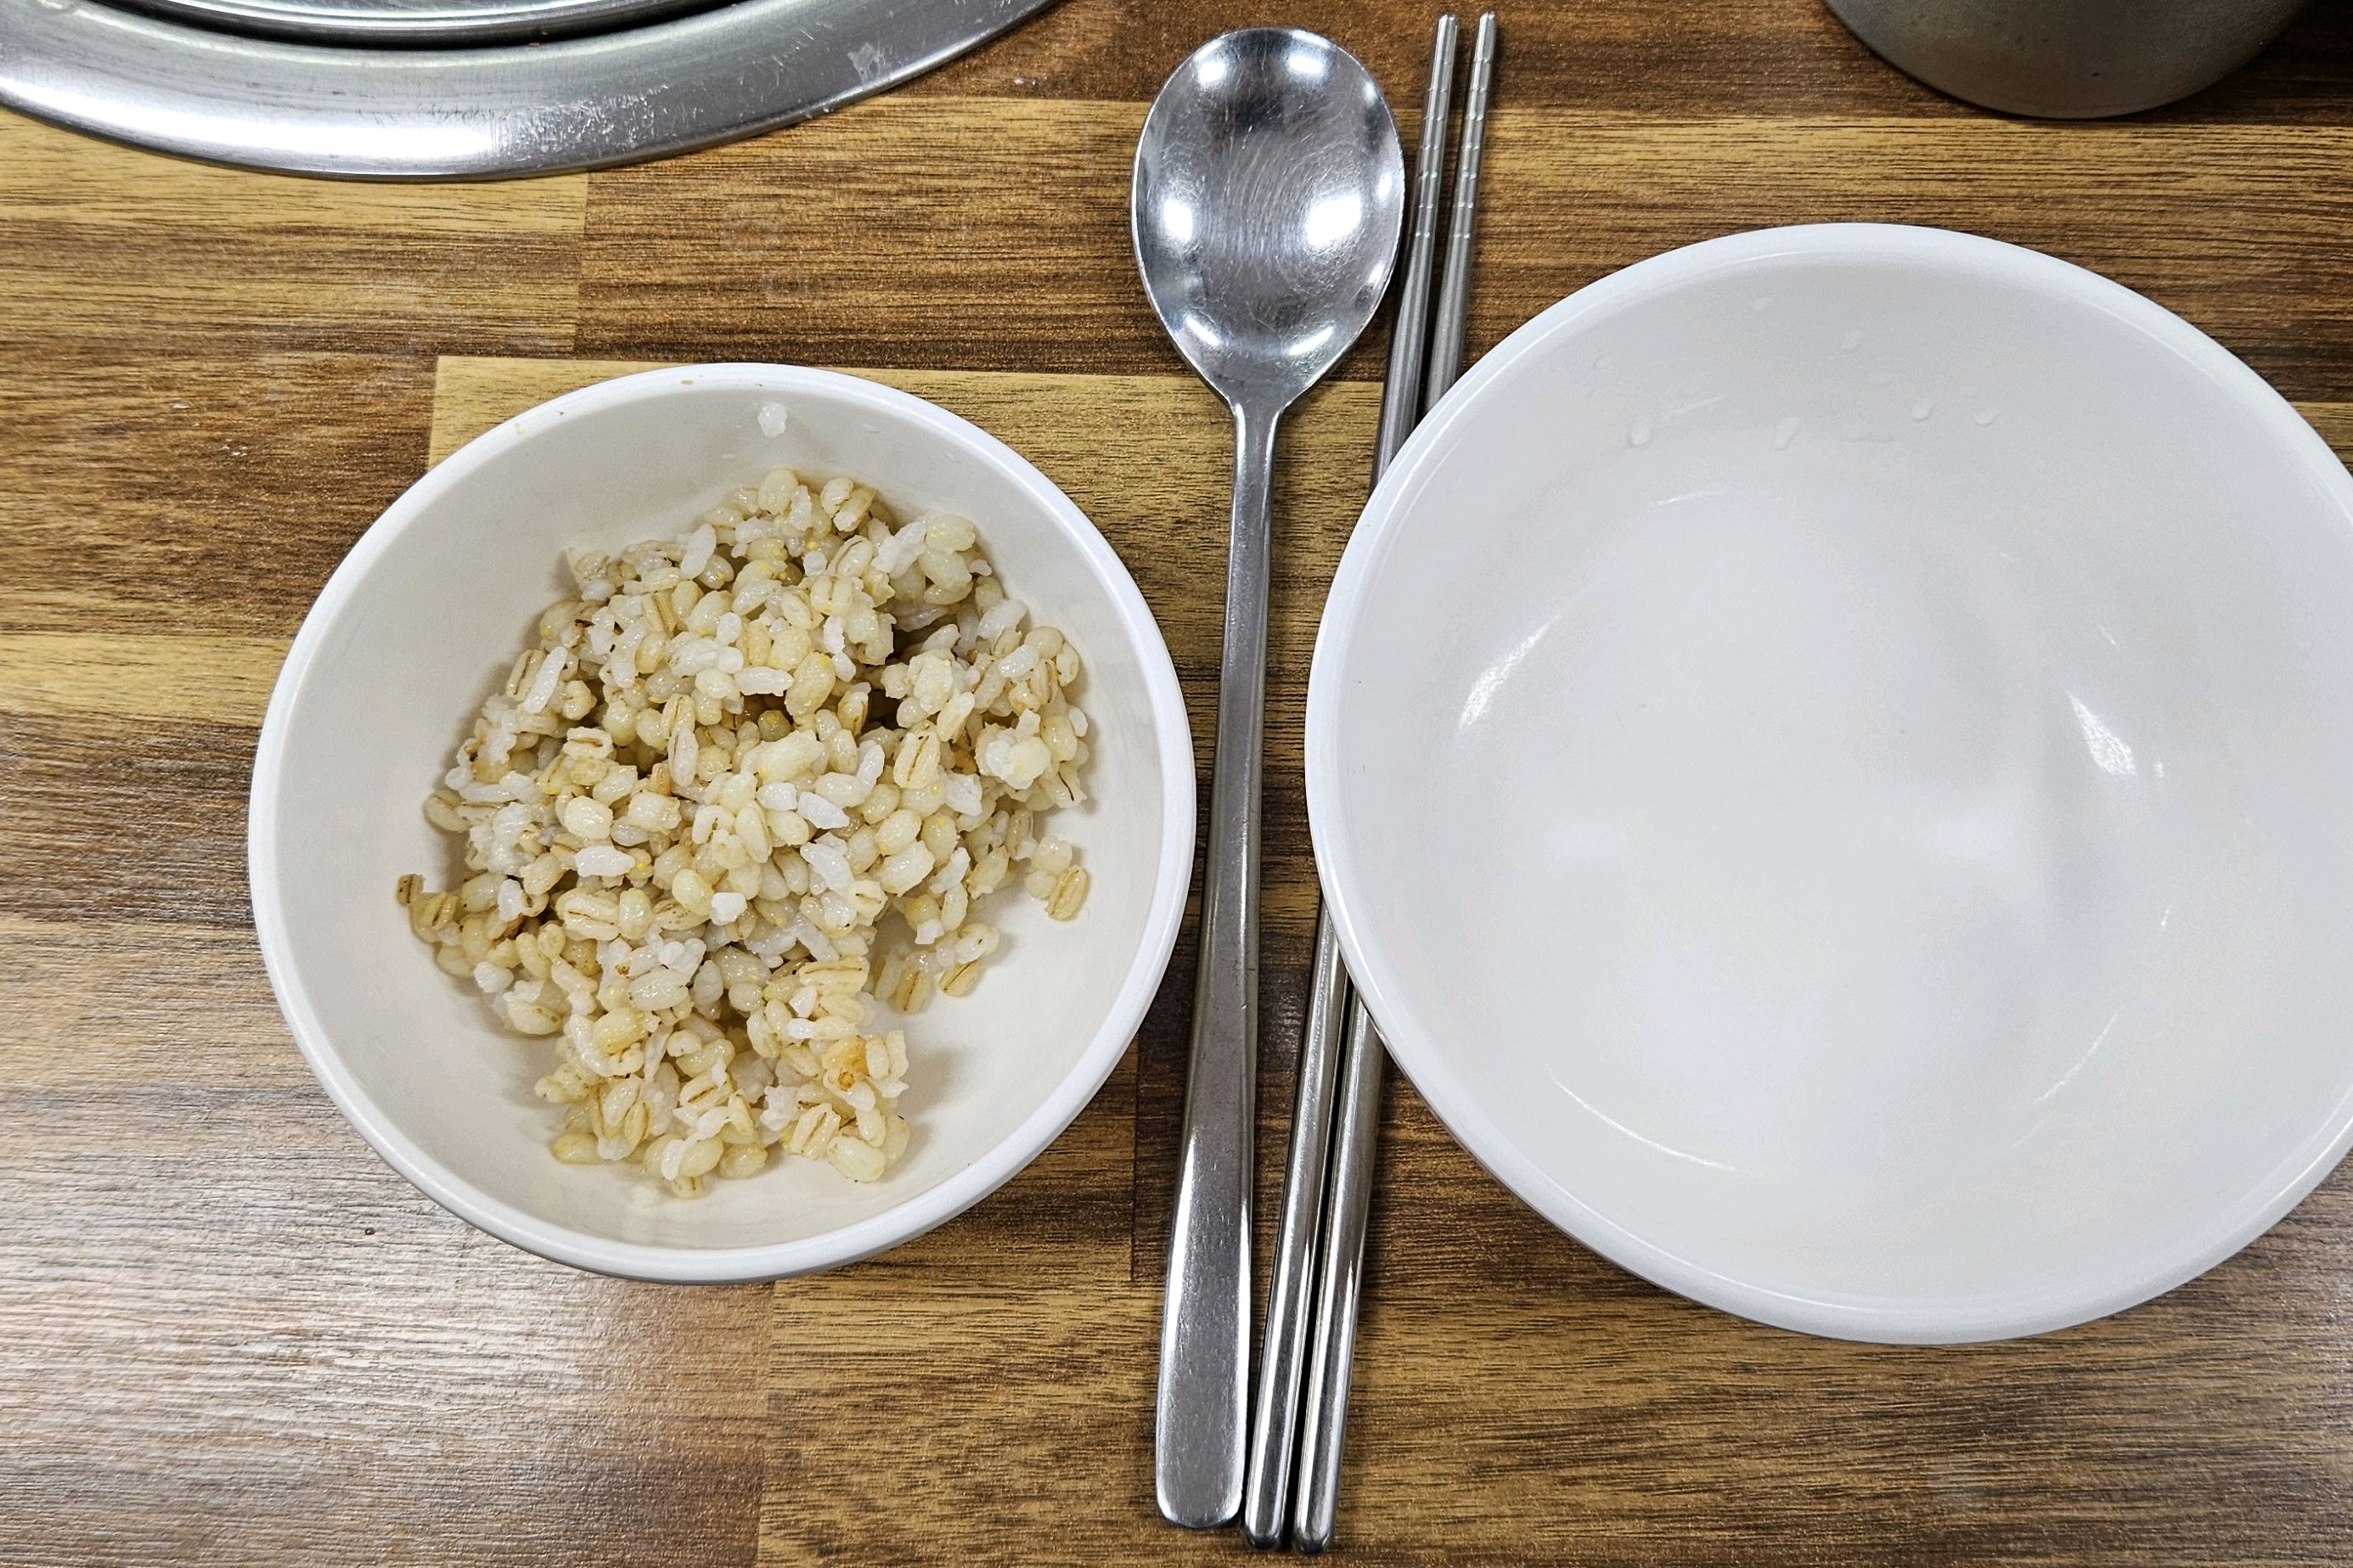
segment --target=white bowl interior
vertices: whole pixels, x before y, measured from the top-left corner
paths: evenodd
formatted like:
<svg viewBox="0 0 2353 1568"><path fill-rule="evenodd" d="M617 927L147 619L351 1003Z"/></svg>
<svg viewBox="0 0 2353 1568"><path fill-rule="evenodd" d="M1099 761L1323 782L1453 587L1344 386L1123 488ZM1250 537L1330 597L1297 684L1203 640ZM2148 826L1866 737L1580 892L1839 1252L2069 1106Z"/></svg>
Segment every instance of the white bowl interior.
<svg viewBox="0 0 2353 1568"><path fill-rule="evenodd" d="M2048 258L1938 232L1858 227L1742 236L1638 267L1538 318L1458 390L1380 489L1343 570L1318 651L1309 729L1318 855L1392 1048L1472 1151L1551 1216L1620 1260L1701 1299L1788 1326L1873 1338L1967 1339L2047 1328L2127 1305L2211 1265L2283 1213L2343 1152L2353 1052L2353 544L2345 472L2285 404L2221 350L2143 300Z"/></svg>
<svg viewBox="0 0 2353 1568"><path fill-rule="evenodd" d="M326 617L279 724L274 813L256 826L257 905L277 904L273 973L307 1049L328 1058L358 1094L345 1108L386 1153L422 1156L426 1176L563 1233L575 1258L636 1272L646 1261L609 1251L582 1259L580 1239L662 1249L761 1248L814 1240L907 1207L988 1160L1079 1074L1063 1119L1082 1106L1124 1049L1114 1002L1147 999L1164 963L1189 867L1190 826L1189 754L1171 758L1168 739L1184 733L1166 655L1124 575L1135 622L1114 595L1109 547L1092 559L1071 536L1087 526L1034 471L912 399L846 378L756 367L705 367L643 377L628 398L549 404L488 435L387 512L381 550L354 552L357 579L332 584L316 615ZM1092 720L1092 804L1056 818L1093 878L1082 918L1058 924L1015 886L982 906L1006 940L971 995L938 1001L907 1026L913 1061L904 1107L914 1131L903 1161L878 1184L852 1184L824 1165L793 1159L690 1203L661 1196L633 1169L559 1165L545 1150L557 1121L530 1088L553 1061L547 1046L495 1026L478 994L436 970L392 898L396 878L421 869L438 886L459 868L454 845L422 821L419 805L544 606L566 592L561 552L569 544L612 546L682 528L728 489L780 465L872 481L902 516L936 506L972 516L1008 589L1070 637L1087 662L1078 698ZM786 410L782 432L763 433L763 408ZM510 1237L545 1247L551 1233Z"/></svg>

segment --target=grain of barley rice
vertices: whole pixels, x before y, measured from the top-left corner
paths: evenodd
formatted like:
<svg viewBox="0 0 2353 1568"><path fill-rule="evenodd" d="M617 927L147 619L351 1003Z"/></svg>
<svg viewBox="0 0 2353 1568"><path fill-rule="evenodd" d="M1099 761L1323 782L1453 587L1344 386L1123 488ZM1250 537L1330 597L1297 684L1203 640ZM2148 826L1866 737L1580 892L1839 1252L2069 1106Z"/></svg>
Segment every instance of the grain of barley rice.
<svg viewBox="0 0 2353 1568"><path fill-rule="evenodd" d="M780 468L708 510L682 538L570 554L575 595L548 608L423 812L433 826L462 838L467 876L450 890L403 876L396 896L441 969L475 988L511 1029L554 1041L555 1062L535 1091L563 1110L550 1152L564 1163L631 1162L680 1197L765 1169L778 1152L826 1163L851 1181L877 1180L907 1146L911 1130L897 1110L910 1061L903 1034L868 1026L873 996L906 1014L973 989L999 937L976 910L1006 882L1018 880L1059 921L1074 916L1088 887L1070 844L1041 827L1057 808L1082 801L1088 718L1070 699L1082 668L1069 640L1006 595L968 519L934 511L900 524L871 487L843 476L813 484Z"/></svg>

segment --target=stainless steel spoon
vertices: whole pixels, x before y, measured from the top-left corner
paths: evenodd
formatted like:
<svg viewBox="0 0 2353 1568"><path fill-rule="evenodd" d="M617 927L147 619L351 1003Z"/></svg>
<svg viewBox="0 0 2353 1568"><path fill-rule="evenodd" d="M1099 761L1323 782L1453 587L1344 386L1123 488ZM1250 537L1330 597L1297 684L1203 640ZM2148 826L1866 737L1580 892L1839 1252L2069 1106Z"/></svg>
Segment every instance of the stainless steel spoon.
<svg viewBox="0 0 2353 1568"><path fill-rule="evenodd" d="M1226 34L1196 51L1161 89L1145 121L1134 167L1132 226L1140 268L1154 308L1184 357L1232 408L1237 455L1210 821L1185 1126L1165 1308L1155 1432L1157 1503L1169 1521L1196 1529L1223 1525L1239 1512L1243 1484L1249 1366L1257 1016L1259 813L1270 538L1269 503L1276 422L1361 333L1381 300L1397 256L1405 205L1403 157L1393 117L1377 84L1355 58L1319 36L1289 28L1254 28Z"/></svg>

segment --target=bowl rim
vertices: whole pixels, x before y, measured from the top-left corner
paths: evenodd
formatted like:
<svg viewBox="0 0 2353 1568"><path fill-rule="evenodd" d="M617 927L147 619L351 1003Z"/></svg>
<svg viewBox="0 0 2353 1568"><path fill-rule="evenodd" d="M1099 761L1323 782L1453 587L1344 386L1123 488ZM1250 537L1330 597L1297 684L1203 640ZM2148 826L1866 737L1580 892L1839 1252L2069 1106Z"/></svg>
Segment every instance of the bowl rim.
<svg viewBox="0 0 2353 1568"><path fill-rule="evenodd" d="M1314 645L1305 716L1305 773L1312 842L1324 897L1351 973L1397 1062L1465 1150L1512 1192L1572 1237L1630 1271L1690 1299L1762 1323L1827 1337L1897 1343L1960 1343L2034 1334L2106 1316L2175 1289L2239 1251L2297 1205L2353 1148L2353 1092L2234 1204L2184 1232L2179 1246L2147 1255L2135 1272L2014 1291L1931 1300L1794 1293L1765 1287L1665 1249L1594 1210L1524 1153L1481 1108L1480 1097L1451 1068L1444 1041L1405 1005L1406 988L1368 931L1368 908L1346 833L1335 729L1341 691L1365 601L1400 523L1400 502L1480 410L1491 385L1593 321L1733 270L1777 261L1880 264L1991 279L2115 319L2158 341L2248 411L2346 515L2353 516L2353 478L2327 445L2274 387L2200 329L2128 288L2061 258L1983 237L1924 226L1862 223L1795 226L1736 232L1651 257L1577 289L1522 325L1477 363L1419 426L1370 498L1336 571Z"/></svg>
<svg viewBox="0 0 2353 1568"><path fill-rule="evenodd" d="M427 470L372 522L336 567L307 613L275 681L259 735L249 793L247 837L248 880L257 938L274 994L304 1059L338 1110L383 1160L441 1206L483 1231L539 1256L599 1273L659 1282L750 1282L807 1273L866 1258L924 1233L974 1205L1027 1166L1072 1122L1107 1080L1137 1033L1172 957L1189 889L1196 816L1194 755L1185 704L1166 640L1130 573L1093 522L1036 466L978 426L915 395L845 373L759 362L675 365L609 378L535 405L473 438ZM739 1247L684 1247L615 1240L552 1222L488 1194L427 1154L394 1124L346 1068L292 969L287 919L277 890L284 872L272 838L292 712L337 622L363 595L370 571L403 531L490 459L568 417L715 386L786 395L818 395L902 419L988 467L1023 490L1092 568L1139 657L1161 761L1162 815L1155 885L1140 942L1107 1014L1067 1074L1009 1136L934 1186L852 1225L792 1241Z"/></svg>

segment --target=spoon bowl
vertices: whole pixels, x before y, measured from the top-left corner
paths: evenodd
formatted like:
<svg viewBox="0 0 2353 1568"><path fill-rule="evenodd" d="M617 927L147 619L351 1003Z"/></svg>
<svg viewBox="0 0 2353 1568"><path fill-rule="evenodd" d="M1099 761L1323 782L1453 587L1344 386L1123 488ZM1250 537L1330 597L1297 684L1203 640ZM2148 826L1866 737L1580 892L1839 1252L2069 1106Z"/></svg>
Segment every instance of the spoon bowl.
<svg viewBox="0 0 2353 1568"><path fill-rule="evenodd" d="M1324 37L1292 28L1261 27L1227 34L1204 46L1169 79L1147 114L1136 159L1133 214L1134 243L1146 289L1162 322L1190 365L1226 397L1280 409L1321 377L1367 324L1386 288L1401 234L1406 195L1402 153L1392 115L1376 82L1358 61Z"/></svg>

